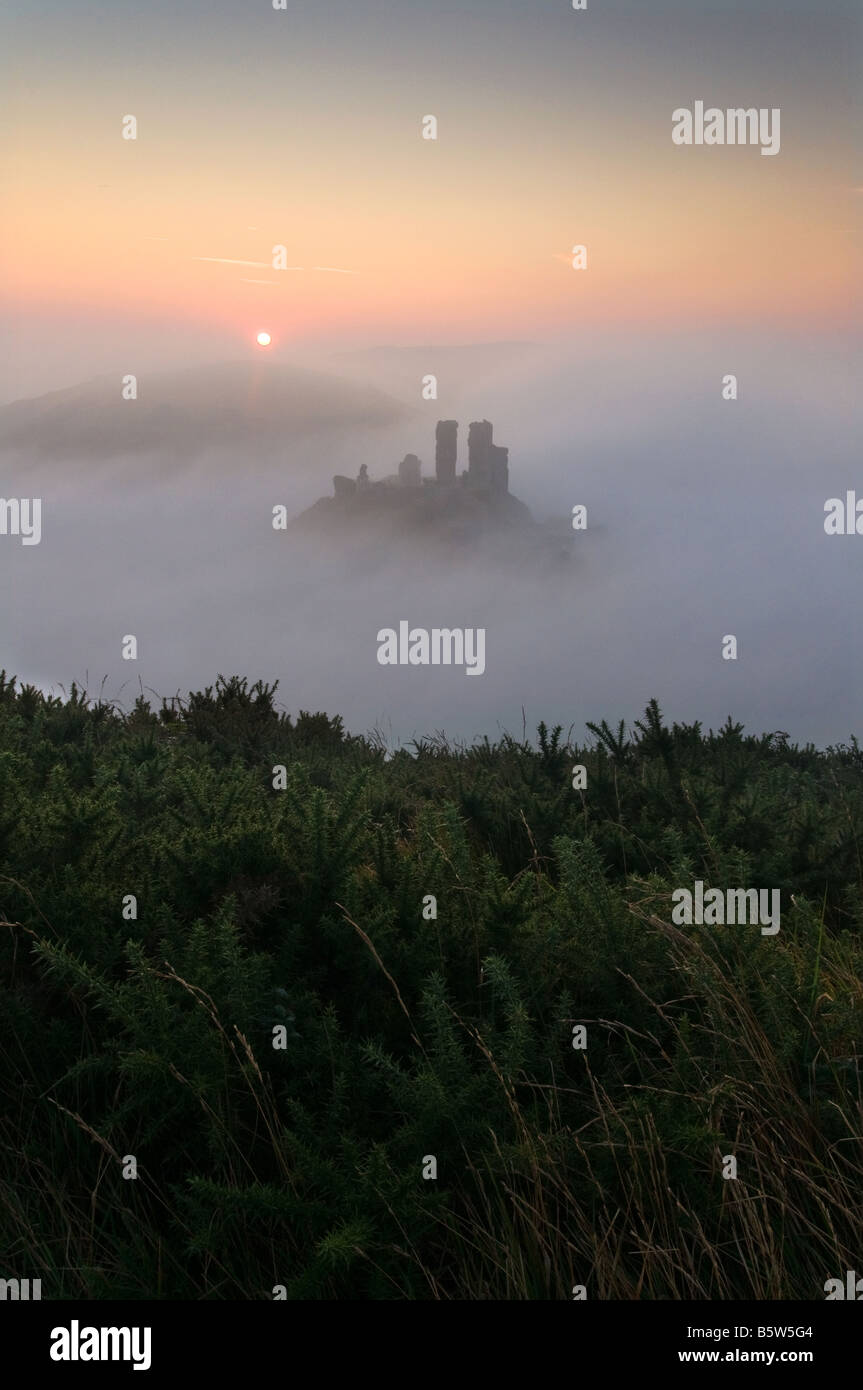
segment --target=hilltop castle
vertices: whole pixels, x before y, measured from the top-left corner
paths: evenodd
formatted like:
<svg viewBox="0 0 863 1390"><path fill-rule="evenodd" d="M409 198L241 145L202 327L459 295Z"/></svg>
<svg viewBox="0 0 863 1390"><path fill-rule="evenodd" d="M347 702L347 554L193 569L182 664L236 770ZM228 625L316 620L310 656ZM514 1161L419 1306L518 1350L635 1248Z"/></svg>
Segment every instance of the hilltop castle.
<svg viewBox="0 0 863 1390"><path fill-rule="evenodd" d="M553 535L546 523L535 523L527 506L509 491L509 450L493 443L493 426L488 420L474 421L468 427L468 469L458 472L458 421L442 419L435 428L435 475L424 477L420 457L407 453L393 474L377 479L370 478L367 464L361 466L356 477L337 475L333 477L333 495L321 498L290 523L291 530L334 540L339 547L354 542L383 561L391 560L396 551L413 561L421 548L454 559L464 555L475 558L481 553L518 564L554 564L570 555L571 535Z"/></svg>
<svg viewBox="0 0 863 1390"><path fill-rule="evenodd" d="M468 435L468 469L457 476L458 422L454 420L437 421L435 441L435 478L423 478L421 460L414 454L407 454L398 466L398 473L375 482L369 478L366 465L361 466L356 480L337 474L333 478L335 499L346 501L360 494L388 492L391 488L408 489L426 488L449 489L462 486L477 494L483 493L509 496L508 449L493 443L493 425L487 420L470 423Z"/></svg>

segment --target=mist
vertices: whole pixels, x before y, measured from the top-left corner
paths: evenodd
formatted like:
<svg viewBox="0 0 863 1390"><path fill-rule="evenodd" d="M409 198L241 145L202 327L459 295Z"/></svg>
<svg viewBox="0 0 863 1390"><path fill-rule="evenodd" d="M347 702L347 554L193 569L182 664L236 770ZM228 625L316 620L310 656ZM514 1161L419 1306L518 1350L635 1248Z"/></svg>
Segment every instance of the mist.
<svg viewBox="0 0 863 1390"><path fill-rule="evenodd" d="M586 720L634 720L655 695L666 717L716 728L730 715L754 732L779 730L823 746L857 732L863 656L849 600L861 573L863 541L824 534L824 503L863 485L857 458L861 424L859 339L812 333L800 337L712 333L573 335L573 341L320 352L306 359L206 368L162 378L165 409L144 405L152 382L142 377L139 401L120 404L119 376L83 386L69 380L64 401L43 398L0 411L1 495L42 498L42 539L35 547L0 536L0 667L48 691L76 682L129 708L141 690L162 697L212 684L219 672L278 682L281 707L340 714L351 732L380 731L392 747L439 731L463 741L559 723L581 739ZM510 489L571 551L563 565L526 561L504 534L478 536L456 555L398 534L386 545L357 531L334 538L272 528L275 505L295 516L332 490L332 474L386 476L409 451L433 474L435 421L459 419L459 471L467 465L467 424L491 419L497 442L509 447ZM460 667L389 667L377 663L377 632L405 620L415 627L485 628L485 672L471 680ZM271 372L291 371L303 387L263 412L256 404ZM573 533L569 519L576 504L587 506L588 530ZM122 660L121 641L129 633L138 639L138 661ZM739 399L722 400L723 376L737 375ZM438 399L422 399L422 378L434 373ZM737 637L738 660L722 659L723 638Z"/></svg>

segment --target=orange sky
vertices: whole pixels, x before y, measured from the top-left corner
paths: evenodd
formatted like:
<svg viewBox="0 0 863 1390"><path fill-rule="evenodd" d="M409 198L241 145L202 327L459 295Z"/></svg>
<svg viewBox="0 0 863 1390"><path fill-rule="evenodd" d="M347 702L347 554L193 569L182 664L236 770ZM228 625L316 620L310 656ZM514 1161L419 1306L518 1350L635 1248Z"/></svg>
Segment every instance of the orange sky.
<svg viewBox="0 0 863 1390"><path fill-rule="evenodd" d="M13 82L9 108L11 138L3 157L5 298L19 312L169 318L243 337L266 325L279 341L356 334L461 338L555 335L583 325L657 324L704 319L852 323L858 310L856 266L862 178L855 177L853 102L822 52L807 60L806 16L798 16L797 73L766 46L754 55L739 37L747 81L741 82L731 41L712 67L699 57L656 48L636 64L620 33L596 23L596 53L582 44L561 55L574 29L541 31L524 67L517 10L490 43L489 80L465 87L477 72L475 53L463 53L464 26L452 27L453 64L413 59L415 72L394 68L385 47L322 81L316 63L325 37L307 17L302 44L283 45L277 27L240 28L232 7L221 9L224 45L190 60L201 36L156 3L151 28L119 65L97 51L122 37L123 0L89 35L56 14L19 22L42 60ZM755 148L678 148L671 143L671 110L702 92L720 102L783 106L782 150L768 160ZM439 141L422 141L419 124L427 110L439 114ZM588 271L575 272L568 259L576 241L588 245ZM121 139L121 118L130 111L139 119L137 141ZM274 271L269 262L274 244L285 244L290 271ZM254 61L236 64L233 48L245 44ZM174 38L168 56L160 49L160 35Z"/></svg>

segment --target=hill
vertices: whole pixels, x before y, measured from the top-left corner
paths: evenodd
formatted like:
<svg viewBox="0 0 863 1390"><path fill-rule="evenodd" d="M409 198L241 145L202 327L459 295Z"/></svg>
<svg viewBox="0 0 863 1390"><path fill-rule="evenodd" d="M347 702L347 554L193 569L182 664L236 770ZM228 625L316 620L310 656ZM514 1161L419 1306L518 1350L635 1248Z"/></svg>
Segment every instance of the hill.
<svg viewBox="0 0 863 1390"><path fill-rule="evenodd" d="M210 448L248 449L249 445L281 446L290 441L349 428L386 428L412 416L411 409L373 387L326 373L261 358L175 372L140 375L136 400L123 400L121 374L100 377L66 389L15 402L0 409L0 450L31 453L46 459L85 458L98 461L119 455L159 453L187 457Z"/></svg>

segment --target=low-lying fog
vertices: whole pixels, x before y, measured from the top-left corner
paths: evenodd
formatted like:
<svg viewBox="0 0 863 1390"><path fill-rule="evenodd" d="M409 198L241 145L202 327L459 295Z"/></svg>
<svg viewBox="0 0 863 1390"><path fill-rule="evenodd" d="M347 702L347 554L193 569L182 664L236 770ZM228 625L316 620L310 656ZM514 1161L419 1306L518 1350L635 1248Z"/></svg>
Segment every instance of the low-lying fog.
<svg viewBox="0 0 863 1390"><path fill-rule="evenodd" d="M859 343L817 337L782 340L708 335L651 340L584 336L571 346L381 349L295 363L271 359L138 380L138 401L121 401L119 376L0 410L0 496L42 499L41 543L0 534L0 667L49 689L77 681L131 706L142 685L164 696L213 683L218 672L278 681L282 706L339 713L355 733L378 727L392 744L441 729L458 738L522 731L543 719L584 735L585 720L636 718L655 694L668 718L719 726L729 713L753 731L778 730L824 745L860 731L861 639L858 615L863 536L826 536L823 504L855 488L863 499ZM408 451L433 472L435 421L459 419L459 471L467 466L467 423L487 417L510 452L510 489L539 518L567 527L574 504L587 505L588 530L571 534L571 566L550 572L507 558L507 540L438 559L394 536L394 554L343 535L330 545L272 529L272 508L282 503L292 516L332 490L333 473L389 475ZM469 678L464 668L381 666L376 633L405 619L414 627L485 628L485 672ZM722 400L722 381L731 372L739 379L739 400ZM438 377L438 400L422 400L422 377ZM125 635L137 636L138 661L121 659ZM738 660L723 660L723 637L737 637Z"/></svg>

